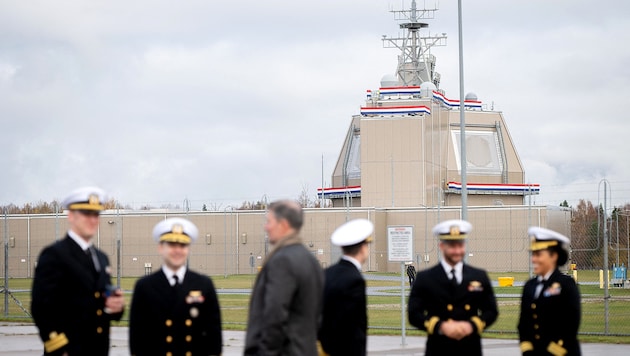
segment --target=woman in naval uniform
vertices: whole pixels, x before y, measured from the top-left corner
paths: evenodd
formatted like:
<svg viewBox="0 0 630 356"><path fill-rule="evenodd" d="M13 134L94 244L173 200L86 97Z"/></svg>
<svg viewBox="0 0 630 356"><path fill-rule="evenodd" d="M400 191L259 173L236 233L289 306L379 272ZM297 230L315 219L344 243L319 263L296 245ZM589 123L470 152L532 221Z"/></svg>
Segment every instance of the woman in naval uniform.
<svg viewBox="0 0 630 356"><path fill-rule="evenodd" d="M525 355L581 355L580 347L577 337L581 314L580 307L580 296L578 288L572 277L562 274L558 268L567 262L570 240L565 236L554 231L538 227L531 227L528 232L532 239L531 247L533 268L536 276L525 284L523 289L520 318L518 325L521 352Z"/></svg>

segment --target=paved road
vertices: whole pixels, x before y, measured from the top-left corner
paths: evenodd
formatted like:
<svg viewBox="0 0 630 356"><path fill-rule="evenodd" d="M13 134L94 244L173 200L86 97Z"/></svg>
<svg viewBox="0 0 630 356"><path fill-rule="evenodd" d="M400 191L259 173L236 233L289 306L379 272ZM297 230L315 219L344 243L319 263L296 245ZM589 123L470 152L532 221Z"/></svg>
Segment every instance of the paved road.
<svg viewBox="0 0 630 356"><path fill-rule="evenodd" d="M0 322L0 337L1 343L0 356L42 356L42 345L38 337L36 328L30 324ZM424 355L425 337L407 337L405 347L401 346L402 340L400 336L368 336L368 354L377 356ZM520 356L517 340L489 339L483 340L484 355L497 356ZM625 356L630 355L630 345L604 344L582 344L583 355ZM245 333L238 331L224 331L224 356L233 356L242 355ZM128 356L127 339L127 327L112 327L111 340L111 346L110 356Z"/></svg>

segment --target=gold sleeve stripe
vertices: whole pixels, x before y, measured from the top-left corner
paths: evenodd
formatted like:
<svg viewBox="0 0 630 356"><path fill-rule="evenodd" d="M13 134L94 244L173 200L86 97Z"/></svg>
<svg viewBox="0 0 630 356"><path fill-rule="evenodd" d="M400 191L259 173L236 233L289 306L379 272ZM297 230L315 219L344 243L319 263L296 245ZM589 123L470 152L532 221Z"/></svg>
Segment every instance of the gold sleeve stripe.
<svg viewBox="0 0 630 356"><path fill-rule="evenodd" d="M524 341L520 343L520 347L521 353L527 352L528 351L532 351L534 350L532 342L528 341Z"/></svg>
<svg viewBox="0 0 630 356"><path fill-rule="evenodd" d="M320 341L317 341L317 346L318 356L330 356L329 354L325 352L322 346Z"/></svg>
<svg viewBox="0 0 630 356"><path fill-rule="evenodd" d="M567 350L560 344L563 342L558 343L551 341L547 348L548 352L555 356L563 356L567 354Z"/></svg>
<svg viewBox="0 0 630 356"><path fill-rule="evenodd" d="M51 353L55 351L68 344L70 342L69 341L64 333L58 334L54 333L56 334L51 333L51 336L54 336L44 343L45 350L47 353Z"/></svg>
<svg viewBox="0 0 630 356"><path fill-rule="evenodd" d="M434 329L436 325L439 321L439 317L435 316L433 316L427 321L425 321L424 325L426 329L428 334L430 335L434 333Z"/></svg>
<svg viewBox="0 0 630 356"><path fill-rule="evenodd" d="M481 320L478 316L473 316L471 319L472 322L476 325L478 334L481 334L485 328L486 324L485 322Z"/></svg>

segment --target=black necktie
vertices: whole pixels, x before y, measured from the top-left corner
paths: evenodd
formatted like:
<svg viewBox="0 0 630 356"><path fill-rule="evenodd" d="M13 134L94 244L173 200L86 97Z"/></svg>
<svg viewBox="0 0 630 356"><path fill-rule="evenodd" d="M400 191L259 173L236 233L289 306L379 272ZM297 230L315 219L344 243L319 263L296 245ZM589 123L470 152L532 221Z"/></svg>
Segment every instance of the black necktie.
<svg viewBox="0 0 630 356"><path fill-rule="evenodd" d="M177 275L173 275L173 280L176 282L173 284L173 288L176 289L179 287L179 279Z"/></svg>
<svg viewBox="0 0 630 356"><path fill-rule="evenodd" d="M455 287L459 286L458 285L457 279L455 274L455 270L454 267L451 271L451 284Z"/></svg>
<svg viewBox="0 0 630 356"><path fill-rule="evenodd" d="M101 269L99 261L95 250L93 246L90 246L86 251L87 253L90 257L95 270L97 271L95 272L100 272Z"/></svg>
<svg viewBox="0 0 630 356"><path fill-rule="evenodd" d="M545 280L543 279L539 279L536 286L534 297L534 299L538 299L542 291Z"/></svg>

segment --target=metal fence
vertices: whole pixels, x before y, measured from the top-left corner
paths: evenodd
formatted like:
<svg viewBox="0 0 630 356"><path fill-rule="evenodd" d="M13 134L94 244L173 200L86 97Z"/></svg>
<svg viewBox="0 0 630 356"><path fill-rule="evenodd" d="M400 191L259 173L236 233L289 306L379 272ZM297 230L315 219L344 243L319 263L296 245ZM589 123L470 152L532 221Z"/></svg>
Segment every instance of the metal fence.
<svg viewBox="0 0 630 356"><path fill-rule="evenodd" d="M520 304L520 289L530 275L527 228L532 225L546 226L570 236L572 241L571 261L562 271L576 275L582 294L582 318L581 333L600 335L630 335L630 281L620 272L628 265L629 217L625 210L605 216L594 210L564 209L534 206L496 207L469 207L468 216L475 229L469 237L467 263L487 269L494 283L501 317L488 331L492 333L515 333ZM100 228L94 242L109 255L113 277L119 285L121 278L136 278L157 270L161 263L150 234L154 225L164 217L185 215L199 227L200 237L191 250L190 268L212 276L216 280L230 276L255 274L270 248L262 227L265 217L265 211L238 211L227 210L220 212L137 212L109 211L102 214ZM325 268L339 259L340 251L330 244L329 238L334 229L346 220L359 217L369 219L375 223L376 230L368 262L364 266L368 277L376 279L369 282L369 326L374 329L401 330L400 264L388 262L387 226L413 226L414 267L419 271L438 263L438 240L430 234L432 226L439 221L459 217L459 208L365 208L306 209L302 236L305 244ZM27 319L30 306L30 283L38 255L43 247L63 237L68 226L64 215L6 215L0 216L0 231L3 243L1 294L3 298L0 317ZM514 277L513 286L498 286L499 277ZM239 316L225 322L243 326L242 309ZM609 279L603 278L604 255L608 258ZM248 298L242 296L235 304L245 310ZM233 305L222 312L233 313ZM571 270L570 265L575 263L576 271ZM229 288L221 293L230 294Z"/></svg>

